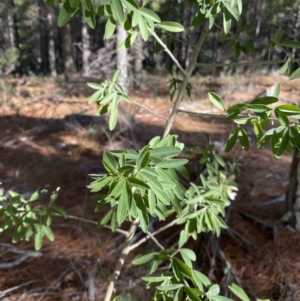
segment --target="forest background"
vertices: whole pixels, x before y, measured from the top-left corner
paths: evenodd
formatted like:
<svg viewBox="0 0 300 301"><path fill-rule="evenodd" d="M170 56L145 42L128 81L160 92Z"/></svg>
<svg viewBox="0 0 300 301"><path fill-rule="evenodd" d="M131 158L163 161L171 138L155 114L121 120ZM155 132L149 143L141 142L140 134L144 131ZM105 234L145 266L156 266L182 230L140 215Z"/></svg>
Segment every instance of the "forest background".
<svg viewBox="0 0 300 301"><path fill-rule="evenodd" d="M2 92L1 99L7 115L11 117L13 112L19 116L23 102L39 102L46 98L42 91L32 99L32 87L40 86L49 89L44 83L50 82L56 87L62 87L70 94L81 97L91 92L80 88L85 81L109 79L117 68L123 68L123 87L134 94L139 90L153 93L153 85L161 95L168 92L159 90L159 81L166 80L175 66L166 52L158 52L158 46L151 37L146 43L139 35L133 47L126 51L117 52L117 47L124 39L124 32L120 27L112 39L104 40L106 18L97 16L97 25L94 30L90 29L79 14L62 27L57 27L58 11L55 7L46 7L43 1L4 1L0 5L0 20L2 28L0 35L0 76ZM270 41L279 28L289 40L299 41L300 5L292 1L277 1L276 5L260 0L255 1L243 1L245 16L238 24L233 24L231 31L237 33L238 42L222 35L223 28L216 26L209 33L202 49L200 68L194 75L193 87L203 84L196 79L203 78L204 84L217 84L219 91L227 84L234 85L245 80L242 76L278 75L278 71L286 57L280 50L276 51L276 47L270 52ZM188 29L175 37L171 34L164 36L164 40L183 68L188 66L194 42L199 35L200 30L188 30L194 14L194 7L186 2L174 6L174 1L151 1L151 8L164 19L178 21ZM282 280L282 275L276 275L276 280L261 289L265 297L271 297L275 300L287 300L289 294L296 295L296 290L291 289L296 282ZM74 297L78 293L72 284L74 271L81 283L84 297L84 288L89 287L81 277L95 277L89 271L89 262L87 270L78 274L73 266L73 274L66 268L72 280L61 280L59 291L68 294L62 284L72 288ZM33 120L24 119L22 126L16 118L13 123L21 130L24 141L31 136L23 133L33 129L36 122L45 115ZM277 206L271 214L262 214L262 217L277 221L282 208ZM2 276L6 295L10 293L9 289L18 287L19 283L11 283ZM13 172L15 180L11 182L2 181L5 188L16 186L19 166ZM250 214L249 219L270 230L270 224ZM45 290L41 292L41 287L29 287L25 295L45 294ZM79 130L74 128L74 121L71 129L69 124L68 132L80 139ZM7 131L2 140L5 150L9 147L10 138ZM74 152L70 148L78 147L77 142L72 146L62 139L57 144L68 146L68 152ZM300 53L296 46L292 51L292 57L297 59ZM128 292L123 282L122 295L125 299ZM88 127L86 131L89 135L95 131L94 127ZM112 144L113 136L107 137L103 130L102 134ZM212 268L216 255L209 257ZM11 156L3 165L5 166L14 160ZM74 265L82 266L82 262L77 258ZM21 102L11 101L17 94ZM240 67L234 64L239 61L244 62ZM269 88L270 82L266 79L265 86ZM1 178L7 181L8 172ZM43 166L39 173L43 174L46 170ZM11 125L2 127L11 131ZM76 160L83 154L83 158L90 155L81 153ZM220 88L220 78L225 80ZM49 178L43 182L51 182L51 188L53 184ZM119 132L117 139L124 138ZM252 291L253 283L247 287ZM291 242L296 236L293 231ZM252 245L245 238L244 243ZM88 254L89 260L95 255ZM272 60L272 64L262 62ZM298 91L294 86L291 92ZM10 110L7 114L7 103ZM77 233L80 227L76 224ZM14 142L16 148L21 147ZM292 159L288 156L287 163ZM286 188L282 187L279 194ZM276 235L274 228L273 240ZM253 186L251 192L257 189ZM39 168L43 165L38 162Z"/></svg>

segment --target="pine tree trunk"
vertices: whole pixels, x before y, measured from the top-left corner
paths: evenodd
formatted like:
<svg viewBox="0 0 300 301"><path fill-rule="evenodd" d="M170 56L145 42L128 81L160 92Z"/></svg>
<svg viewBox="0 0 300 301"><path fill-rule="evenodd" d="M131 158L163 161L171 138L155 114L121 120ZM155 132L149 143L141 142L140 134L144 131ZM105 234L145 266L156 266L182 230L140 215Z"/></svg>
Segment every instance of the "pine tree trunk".
<svg viewBox="0 0 300 301"><path fill-rule="evenodd" d="M82 48L81 46L82 54L82 72L83 76L86 76L90 74L89 58L90 54L90 42L89 38L88 29L87 25L83 17L82 19L81 40L81 42Z"/></svg>
<svg viewBox="0 0 300 301"><path fill-rule="evenodd" d="M39 41L40 45L39 46L41 62L40 65L40 69L43 74L47 74L49 71L49 59L48 54L49 44L48 46L49 40L49 36L47 22L47 14L45 5L43 1L42 0L38 0L38 5L39 17L38 21L39 29Z"/></svg>
<svg viewBox="0 0 300 301"><path fill-rule="evenodd" d="M300 158L297 158L298 151L295 147L293 151L293 156L289 180L289 184L288 189L286 195L286 211L290 213L291 213L290 224L298 231L300 231Z"/></svg>
<svg viewBox="0 0 300 301"><path fill-rule="evenodd" d="M126 48L125 50L121 50L117 52L117 68L121 70L121 73L118 82L123 88L126 94L127 93L128 93L129 86L128 71L128 52ZM117 27L117 47L125 40L127 36L126 32L122 26L118 24Z"/></svg>
<svg viewBox="0 0 300 301"><path fill-rule="evenodd" d="M54 11L52 8L48 8L47 14L47 18L49 31L49 48L48 46L49 63L50 73L52 77L57 77L56 63L55 46L55 41L54 22Z"/></svg>
<svg viewBox="0 0 300 301"><path fill-rule="evenodd" d="M70 29L70 24L68 23L62 27L62 39L63 59L63 63L65 80L67 81L71 79L73 74L75 71L75 66L73 56L73 48Z"/></svg>
<svg viewBox="0 0 300 301"><path fill-rule="evenodd" d="M134 88L139 89L140 89L142 84L143 78L143 58L144 60L143 49L144 43L140 34L137 37L135 42L132 47L134 58L134 66L133 72L134 70L133 78Z"/></svg>

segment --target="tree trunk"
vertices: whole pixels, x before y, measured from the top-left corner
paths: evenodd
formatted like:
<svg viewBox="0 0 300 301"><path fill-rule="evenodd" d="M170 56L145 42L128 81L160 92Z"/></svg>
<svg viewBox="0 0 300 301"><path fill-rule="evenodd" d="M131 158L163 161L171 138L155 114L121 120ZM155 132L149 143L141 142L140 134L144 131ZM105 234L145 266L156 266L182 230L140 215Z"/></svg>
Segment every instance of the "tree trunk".
<svg viewBox="0 0 300 301"><path fill-rule="evenodd" d="M14 1L15 0L11 0L10 4L12 13L11 15L8 15L8 22L10 30L10 34L11 46L18 48L19 48L19 37L18 24L17 15L15 9L16 9Z"/></svg>
<svg viewBox="0 0 300 301"><path fill-rule="evenodd" d="M290 174L290 177L288 189L286 195L286 211L290 213L291 213L290 223L291 223L294 228L298 231L300 231L300 158L297 158L297 155L298 151L295 147L293 151L293 156Z"/></svg>
<svg viewBox="0 0 300 301"><path fill-rule="evenodd" d="M40 52L40 69L43 74L47 74L49 71L49 59L48 54L49 44L48 46L49 40L49 36L47 22L47 14L45 5L43 1L42 0L38 0L38 9L39 17L38 21L39 29L39 40L40 46L39 44Z"/></svg>
<svg viewBox="0 0 300 301"><path fill-rule="evenodd" d="M49 63L50 73L52 77L57 77L56 63L55 46L55 42L54 23L54 19L55 19L53 15L54 14L54 10L52 8L48 8L47 14L47 18L49 31L49 48L48 46Z"/></svg>
<svg viewBox="0 0 300 301"><path fill-rule="evenodd" d="M63 59L63 63L65 80L67 81L71 79L73 74L75 71L75 66L73 56L73 48L70 29L70 24L68 23L62 27L62 41Z"/></svg>
<svg viewBox="0 0 300 301"><path fill-rule="evenodd" d="M134 57L134 61L133 78L134 88L139 89L140 89L142 84L143 78L143 61L144 57L143 50L144 43L140 34L137 37L135 42L132 47Z"/></svg>
<svg viewBox="0 0 300 301"><path fill-rule="evenodd" d="M87 24L82 16L82 23L81 35L81 39L82 63L82 72L83 76L86 76L90 74L89 58L90 56L90 42L89 37Z"/></svg>
<svg viewBox="0 0 300 301"><path fill-rule="evenodd" d="M121 73L118 82L123 88L126 94L127 93L128 93L129 86L128 71L128 52L126 48L125 50L123 50L117 51L117 68L121 70ZM126 32L122 26L118 24L117 27L117 47L125 40L127 36Z"/></svg>
<svg viewBox="0 0 300 301"><path fill-rule="evenodd" d="M287 212L291 213L291 222L292 226L294 226L296 230L300 232L300 158L297 157L298 151L295 147L293 153L293 157L291 166L289 183L288 190L286 194L286 206ZM297 41L299 32L300 22L300 4L299 4L295 13L295 17L294 35L293 37L295 41ZM296 57L296 48L293 48L292 53L293 57Z"/></svg>

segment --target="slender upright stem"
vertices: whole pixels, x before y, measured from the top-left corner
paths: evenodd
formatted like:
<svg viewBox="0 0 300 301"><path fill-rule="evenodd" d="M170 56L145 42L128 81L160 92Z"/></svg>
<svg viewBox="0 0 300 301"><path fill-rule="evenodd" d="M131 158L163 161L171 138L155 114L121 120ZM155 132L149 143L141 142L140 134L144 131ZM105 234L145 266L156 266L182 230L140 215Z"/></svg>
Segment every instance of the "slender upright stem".
<svg viewBox="0 0 300 301"><path fill-rule="evenodd" d="M180 64L179 62L173 54L169 49L165 43L158 37L154 31L152 31L151 34L163 48L164 50L170 57L181 72L183 76L187 76L187 74L186 72Z"/></svg>
<svg viewBox="0 0 300 301"><path fill-rule="evenodd" d="M192 56L191 61L188 67L186 74L183 78L183 80L178 92L172 111L168 119L163 136L164 137L166 137L169 133L174 122L176 115L177 115L180 104L184 96L187 85L194 70L196 66L197 59L203 44L205 38L208 32L208 22L206 22L196 45Z"/></svg>
<svg viewBox="0 0 300 301"><path fill-rule="evenodd" d="M137 228L139 220L137 219L133 221L128 232L128 236L127 236L122 249L121 253L117 262L115 266L113 274L112 274L107 288L106 293L104 300L105 301L111 301L113 296L115 292L115 289L116 283L119 277L122 267L124 264L125 260L128 255L130 251L130 245L131 243Z"/></svg>

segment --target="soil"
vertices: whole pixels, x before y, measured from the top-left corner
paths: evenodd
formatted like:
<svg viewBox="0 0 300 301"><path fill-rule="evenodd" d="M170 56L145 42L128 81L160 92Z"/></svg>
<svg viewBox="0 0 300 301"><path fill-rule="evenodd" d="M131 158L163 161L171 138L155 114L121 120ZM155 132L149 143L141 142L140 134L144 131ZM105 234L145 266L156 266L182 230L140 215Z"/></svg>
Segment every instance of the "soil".
<svg viewBox="0 0 300 301"><path fill-rule="evenodd" d="M42 78L31 77L24 80L8 80L5 90L0 93L1 108L0 123L0 180L3 193L12 190L26 196L38 189L46 188L51 191L60 186L57 203L71 215L97 221L104 211L94 213L95 203L89 200L90 196L87 186L90 180L88 174L102 172L101 154L106 150L141 147L154 136L163 134L164 121L137 106L127 105L122 107L120 125L113 133L109 132L106 117L95 117L96 106L88 105L87 100L92 91L87 87L83 79L75 78L69 83ZM232 202L228 223L230 230L224 232L219 240L219 246L231 268L231 277L247 291L252 300L268 298L273 301L299 300L300 290L300 259L298 253L300 246L300 234L279 222L286 209L284 198L288 183L291 155L287 153L279 160L274 159L269 148L258 151L255 146L255 136L251 140L251 150L246 153L237 145L229 155L224 153L225 141L234 125L219 118L208 118L179 113L172 131L179 135L181 141L201 147L205 142L205 133L210 134L217 145L221 155L227 160L236 159L241 165L236 179L239 185L238 197ZM98 300L102 300L111 273L118 256L123 238L122 234L113 234L107 229L98 229L92 224L73 219L53 218L54 243L45 240L39 257L30 257L15 267L0 269L0 299L7 300L92 300L92 294ZM288 81L286 77L257 75L246 78L237 77L217 78L206 77L192 79L193 96L181 104L181 110L220 114L212 105L206 96L209 91L217 92L225 101L226 105L250 101L266 92L276 81L282 83L280 102L298 104L300 97L300 81ZM166 78L148 75L141 91L132 91L129 96L135 101L167 118L173 104L167 99ZM143 268L131 266L130 260L139 252L135 250L126 262L117 287L122 300L150 300L152 294L144 289L140 277L146 274ZM21 251L33 250L33 241L11 244L11 232L5 232L1 234L0 253L0 263L11 262L22 256ZM225 281L224 266L218 256L211 253L206 247L207 255L197 254L207 262L202 265L212 280ZM197 161L189 165L191 174L197 175ZM196 250L204 252L199 240ZM90 291L94 284L94 293ZM204 236L202 242L208 241Z"/></svg>

